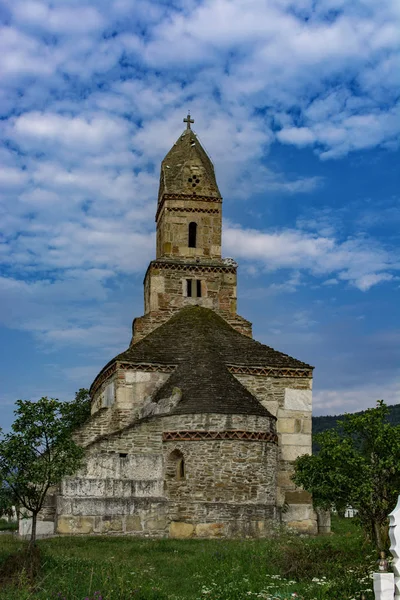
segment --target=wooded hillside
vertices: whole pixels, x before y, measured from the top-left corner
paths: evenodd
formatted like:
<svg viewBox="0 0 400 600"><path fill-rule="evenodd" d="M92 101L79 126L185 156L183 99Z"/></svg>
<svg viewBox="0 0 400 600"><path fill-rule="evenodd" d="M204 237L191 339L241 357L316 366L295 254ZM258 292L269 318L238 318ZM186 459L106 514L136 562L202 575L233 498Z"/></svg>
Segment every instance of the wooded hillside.
<svg viewBox="0 0 400 600"><path fill-rule="evenodd" d="M317 416L312 418L312 426L313 436L323 431L336 427L338 421L340 421L344 416L344 414L338 414L340 415L328 416ZM389 422L393 425L400 425L400 404L388 406L390 410L388 417ZM361 414L365 411L360 411L355 414Z"/></svg>

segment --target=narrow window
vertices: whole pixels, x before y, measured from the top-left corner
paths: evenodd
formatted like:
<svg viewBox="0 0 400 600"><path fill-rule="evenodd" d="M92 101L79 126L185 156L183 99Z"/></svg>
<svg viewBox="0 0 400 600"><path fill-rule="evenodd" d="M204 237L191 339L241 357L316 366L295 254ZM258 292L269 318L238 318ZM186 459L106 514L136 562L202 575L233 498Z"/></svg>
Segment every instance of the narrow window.
<svg viewBox="0 0 400 600"><path fill-rule="evenodd" d="M201 280L196 280L197 293L197 297L200 298L202 296L201 291Z"/></svg>
<svg viewBox="0 0 400 600"><path fill-rule="evenodd" d="M177 473L177 479L180 480L184 479L185 477L185 470L184 459L183 457L179 460L178 464Z"/></svg>
<svg viewBox="0 0 400 600"><path fill-rule="evenodd" d="M119 457L122 458L127 458L128 454L127 456L127 453L119 453Z"/></svg>
<svg viewBox="0 0 400 600"><path fill-rule="evenodd" d="M197 223L193 222L189 222L188 235L188 246L195 249L196 245L197 227Z"/></svg>
<svg viewBox="0 0 400 600"><path fill-rule="evenodd" d="M191 279L187 279L186 281L187 285L187 297L191 297L192 295L192 281Z"/></svg>

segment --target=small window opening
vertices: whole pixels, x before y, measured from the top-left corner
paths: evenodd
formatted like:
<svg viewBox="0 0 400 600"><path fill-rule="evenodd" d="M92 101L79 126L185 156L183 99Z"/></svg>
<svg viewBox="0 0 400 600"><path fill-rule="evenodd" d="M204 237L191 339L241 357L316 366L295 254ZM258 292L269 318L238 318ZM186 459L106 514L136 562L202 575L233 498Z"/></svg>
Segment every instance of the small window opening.
<svg viewBox="0 0 400 600"><path fill-rule="evenodd" d="M189 222L188 235L188 246L192 248L196 247L197 227L197 223L193 222L191 222L190 224Z"/></svg>
<svg viewBox="0 0 400 600"><path fill-rule="evenodd" d="M177 479L180 480L184 479L185 477L185 469L184 458L182 457L179 461L177 467Z"/></svg>
<svg viewBox="0 0 400 600"><path fill-rule="evenodd" d="M119 457L122 458L127 458L128 454L126 453L119 453Z"/></svg>
<svg viewBox="0 0 400 600"><path fill-rule="evenodd" d="M187 287L187 297L191 297L192 295L192 281L191 279L187 279L186 281Z"/></svg>
<svg viewBox="0 0 400 600"><path fill-rule="evenodd" d="M186 473L184 457L181 451L176 449L167 457L166 464L166 479L175 480L182 480L186 478Z"/></svg>
<svg viewBox="0 0 400 600"><path fill-rule="evenodd" d="M196 280L197 296L199 299L202 295L201 290L201 280Z"/></svg>

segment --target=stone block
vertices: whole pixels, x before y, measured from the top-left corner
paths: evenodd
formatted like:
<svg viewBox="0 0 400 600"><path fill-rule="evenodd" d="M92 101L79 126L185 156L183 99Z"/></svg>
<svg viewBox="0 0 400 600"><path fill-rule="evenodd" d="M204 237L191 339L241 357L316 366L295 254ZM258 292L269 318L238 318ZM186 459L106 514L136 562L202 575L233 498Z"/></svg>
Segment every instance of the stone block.
<svg viewBox="0 0 400 600"><path fill-rule="evenodd" d="M303 453L311 453L311 444L312 442L310 434L298 433L283 433L281 436L281 442L282 446L294 446L303 447Z"/></svg>
<svg viewBox="0 0 400 600"><path fill-rule="evenodd" d="M102 532L106 533L110 532L111 533L115 533L119 532L122 533L123 529L122 519L115 518L117 519L104 519L102 523L101 528Z"/></svg>
<svg viewBox="0 0 400 600"><path fill-rule="evenodd" d="M288 488L295 488L295 484L291 478L292 477L293 471L279 471L277 474L277 484L279 487Z"/></svg>
<svg viewBox="0 0 400 600"><path fill-rule="evenodd" d="M286 503L291 504L312 504L312 497L310 493L303 490L297 490L291 491L289 490L285 492L285 499Z"/></svg>
<svg viewBox="0 0 400 600"><path fill-rule="evenodd" d="M296 446L282 446L281 450L281 454L282 460L289 461L294 461L298 457L305 454L311 454L311 448L304 446Z"/></svg>
<svg viewBox="0 0 400 600"><path fill-rule="evenodd" d="M194 525L189 523L181 522L170 522L169 533L170 537L175 538L189 538L193 536L194 530Z"/></svg>
<svg viewBox="0 0 400 600"><path fill-rule="evenodd" d="M308 504L289 504L287 511L282 514L282 520L287 523L293 521L305 521L311 519L316 519L312 505Z"/></svg>
<svg viewBox="0 0 400 600"><path fill-rule="evenodd" d="M128 532L135 531L142 531L143 529L140 517L137 515L131 515L126 517L126 531Z"/></svg>
<svg viewBox="0 0 400 600"><path fill-rule="evenodd" d="M50 535L54 534L55 530L55 523L52 521L46 521L38 520L36 527L36 533L38 537ZM32 531L32 518L26 518L24 519L20 519L18 524L19 526L18 531L20 536L30 536Z"/></svg>
<svg viewBox="0 0 400 600"><path fill-rule="evenodd" d="M312 405L312 394L311 390L285 388L284 401L284 408L288 410L311 411Z"/></svg>
<svg viewBox="0 0 400 600"><path fill-rule="evenodd" d="M57 533L64 534L89 534L93 532L94 528L94 517L70 516L62 516L58 519L57 528Z"/></svg>
<svg viewBox="0 0 400 600"><path fill-rule="evenodd" d="M152 373L137 371L132 371L129 370L125 371L125 379L127 383L140 383L147 382L151 380Z"/></svg>
<svg viewBox="0 0 400 600"><path fill-rule="evenodd" d="M259 398L262 404L273 416L277 416L279 405L278 401L269 400L263 400L261 396L259 396Z"/></svg>
<svg viewBox="0 0 400 600"><path fill-rule="evenodd" d="M198 537L204 537L209 538L216 537L220 537L224 535L224 523L201 523L195 526L195 535Z"/></svg>
<svg viewBox="0 0 400 600"><path fill-rule="evenodd" d="M302 521L290 521L286 522L286 525L291 528L296 530L301 533L305 533L315 535L318 533L317 526L317 521L314 519L307 519Z"/></svg>
<svg viewBox="0 0 400 600"><path fill-rule="evenodd" d="M301 419L291 418L280 418L277 422L277 432L284 434L291 434L300 432L301 423Z"/></svg>
<svg viewBox="0 0 400 600"><path fill-rule="evenodd" d="M155 518L157 519L152 519L148 520L145 524L145 528L150 531L156 531L163 530L166 528L167 524L167 519L165 518Z"/></svg>

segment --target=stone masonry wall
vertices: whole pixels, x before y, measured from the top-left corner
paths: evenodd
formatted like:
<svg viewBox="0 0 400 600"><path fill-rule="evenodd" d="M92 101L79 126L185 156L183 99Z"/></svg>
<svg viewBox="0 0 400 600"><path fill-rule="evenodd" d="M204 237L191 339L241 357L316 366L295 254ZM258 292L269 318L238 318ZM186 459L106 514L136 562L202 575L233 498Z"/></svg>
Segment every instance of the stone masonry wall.
<svg viewBox="0 0 400 600"><path fill-rule="evenodd" d="M216 199L212 202L199 199L194 196L193 198L171 199L165 200L163 208L157 219L157 258L164 257L184 257L221 258L221 201ZM196 247L192 248L188 246L188 231L190 222L195 222L197 226Z"/></svg>
<svg viewBox="0 0 400 600"><path fill-rule="evenodd" d="M178 451L183 455L185 469L185 477L181 479L174 477L165 479L165 493L168 498L181 502L194 500L211 502L246 503L267 504L274 505L276 494L276 448L275 444L260 441L228 440L181 442L168 441L163 444L164 465L172 453Z"/></svg>
<svg viewBox="0 0 400 600"><path fill-rule="evenodd" d="M170 373L158 372L149 372L133 369L129 370L118 368L113 374L106 378L95 392L92 401L92 414L90 419L81 429L76 432L75 438L79 444L86 445L99 436L119 430L138 418L145 401L168 379Z"/></svg>
<svg viewBox="0 0 400 600"><path fill-rule="evenodd" d="M217 309L231 313L236 314L237 291L236 284L237 277L235 268L224 268L222 264L219 268L212 269L204 265L194 264L170 264L166 265L161 262L155 262L150 265L146 275L145 313L160 310L169 310L176 311L187 305L200 305L206 308ZM197 297L195 281L201 281L201 297ZM192 296L188 296L187 289L187 279L192 280Z"/></svg>
<svg viewBox="0 0 400 600"><path fill-rule="evenodd" d="M251 535L260 536L268 534L277 516L275 507L276 485L276 458L277 448L272 442L241 440L221 440L163 441L163 433L186 430L197 431L222 431L234 429L245 431L275 431L275 420L265 417L238 415L202 415L168 416L143 420L122 432L102 438L88 446L86 464L75 477L66 478L63 482L61 492L57 499L57 532L62 533L131 533L136 535L188 537ZM183 457L185 466L183 479L178 479L167 469L171 454L178 452Z"/></svg>
<svg viewBox="0 0 400 600"><path fill-rule="evenodd" d="M274 378L257 375L236 375L237 379L258 398L267 409L277 417L277 429L279 444L277 483L277 505L282 507L285 505L287 509L282 515L282 519L292 527L315 534L317 530L317 518L312 506L312 500L310 494L296 487L291 479L293 472L293 461L299 456L305 454L311 454L312 450L311 428L312 424L312 379L291 377Z"/></svg>

